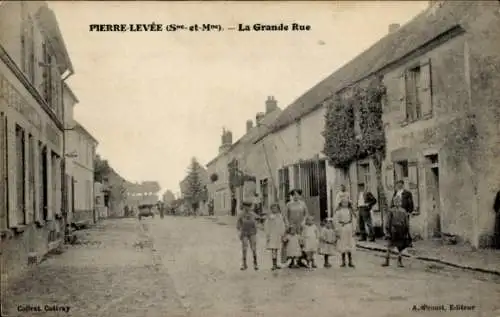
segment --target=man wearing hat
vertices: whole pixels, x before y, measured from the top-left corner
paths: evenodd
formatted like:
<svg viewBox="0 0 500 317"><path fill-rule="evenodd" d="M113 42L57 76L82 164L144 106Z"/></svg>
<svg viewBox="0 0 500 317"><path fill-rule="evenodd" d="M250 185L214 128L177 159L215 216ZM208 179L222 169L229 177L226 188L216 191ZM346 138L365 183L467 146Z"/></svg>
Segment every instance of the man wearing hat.
<svg viewBox="0 0 500 317"><path fill-rule="evenodd" d="M253 203L248 201L242 201L242 211L239 216L237 222L237 228L242 245L242 265L241 270L245 270L248 268L247 263L247 253L248 245L249 243L253 254L253 259L254 269L258 270L256 247L257 223L258 216L252 211Z"/></svg>

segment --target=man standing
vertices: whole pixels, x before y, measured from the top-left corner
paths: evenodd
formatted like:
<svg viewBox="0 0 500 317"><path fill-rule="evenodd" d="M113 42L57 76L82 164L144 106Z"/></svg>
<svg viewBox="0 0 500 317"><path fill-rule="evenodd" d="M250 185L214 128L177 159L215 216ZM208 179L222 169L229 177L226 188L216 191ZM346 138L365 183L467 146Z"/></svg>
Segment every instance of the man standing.
<svg viewBox="0 0 500 317"><path fill-rule="evenodd" d="M358 223L361 237L360 241L366 241L368 236L369 240L373 242L375 239L372 224L371 210L377 201L371 192L367 191L364 184L359 184L359 195L357 204L358 214Z"/></svg>
<svg viewBox="0 0 500 317"><path fill-rule="evenodd" d="M413 200L412 193L404 188L404 180L400 180L396 182L395 186L396 188L392 199L391 200L391 208L395 207L394 200L398 196L401 200L401 206L407 213L409 219L411 217L409 216L413 213L414 209L414 204ZM410 235L409 240L410 248L412 245L412 239Z"/></svg>

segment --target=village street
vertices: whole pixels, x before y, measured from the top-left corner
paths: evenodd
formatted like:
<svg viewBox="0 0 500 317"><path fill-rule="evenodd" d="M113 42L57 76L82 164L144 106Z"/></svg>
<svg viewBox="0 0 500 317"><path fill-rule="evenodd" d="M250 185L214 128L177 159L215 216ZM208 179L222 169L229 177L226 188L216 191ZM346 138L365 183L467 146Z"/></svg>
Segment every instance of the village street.
<svg viewBox="0 0 500 317"><path fill-rule="evenodd" d="M140 222L136 219L108 220L80 234L82 244L69 247L64 253L52 256L11 286L4 299L3 316L208 316L351 316L369 313L371 317L384 316L443 316L443 312L412 312L413 305L438 305L459 304L476 306L475 311L447 312L451 316L498 316L500 312L500 282L498 277L432 265L416 260L406 260L406 268L382 268L380 254L358 251L355 255L356 269L338 268L338 259L333 259L336 265L330 269L319 268L313 271L283 269L272 273L268 251L263 250L263 236L259 241L260 271L240 271L240 249L233 218L222 219L171 217L147 219ZM47 313L19 312L17 308L30 305L44 309L45 305L70 306L70 312Z"/></svg>

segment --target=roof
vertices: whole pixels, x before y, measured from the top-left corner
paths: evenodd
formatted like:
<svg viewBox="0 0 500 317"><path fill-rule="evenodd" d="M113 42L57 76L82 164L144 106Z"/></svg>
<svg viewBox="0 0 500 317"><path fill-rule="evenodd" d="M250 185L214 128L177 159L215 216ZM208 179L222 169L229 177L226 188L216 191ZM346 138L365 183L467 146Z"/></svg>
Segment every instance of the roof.
<svg viewBox="0 0 500 317"><path fill-rule="evenodd" d="M80 123L75 120L75 129L77 129L81 131L90 138L97 144L99 143L95 137L86 129Z"/></svg>
<svg viewBox="0 0 500 317"><path fill-rule="evenodd" d="M72 90L67 83L68 82L63 81L63 85L64 89L68 92L70 96L74 99L75 103L78 103L79 101L78 99Z"/></svg>
<svg viewBox="0 0 500 317"><path fill-rule="evenodd" d="M39 8L36 13L36 16L46 35L49 40L51 45L54 49L58 63L59 69L62 75L66 71L74 72L73 66L68 52L54 12L49 8L47 3L44 2Z"/></svg>
<svg viewBox="0 0 500 317"><path fill-rule="evenodd" d="M282 111L279 107L269 113L264 115L261 122L260 126L255 126L235 142L232 144L230 148L223 152L218 154L217 156L206 164L207 167L215 162L219 158L231 152L237 145L252 142L264 135L267 135L273 124L273 123L282 112Z"/></svg>
<svg viewBox="0 0 500 317"><path fill-rule="evenodd" d="M276 120L270 132L260 138L264 138L268 134L283 129L306 115L321 107L323 102L335 93L380 71L386 66L404 57L447 31L460 24L465 19L471 19L471 6L478 5L477 2L467 1L447 1L435 7L426 9L409 22L401 27L396 31L387 35L352 60L317 84L289 105Z"/></svg>

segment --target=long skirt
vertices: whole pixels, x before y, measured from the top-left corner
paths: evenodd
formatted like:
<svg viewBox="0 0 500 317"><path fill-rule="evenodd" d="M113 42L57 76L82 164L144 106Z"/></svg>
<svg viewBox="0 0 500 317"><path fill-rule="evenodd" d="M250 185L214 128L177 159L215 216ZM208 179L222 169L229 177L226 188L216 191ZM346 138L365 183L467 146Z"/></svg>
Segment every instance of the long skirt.
<svg viewBox="0 0 500 317"><path fill-rule="evenodd" d="M343 253L347 252L351 252L355 249L356 245L356 242L353 235L354 235L354 228L352 224L347 224L343 226L341 226L338 230L338 234L339 236L337 242L337 248L339 252Z"/></svg>

